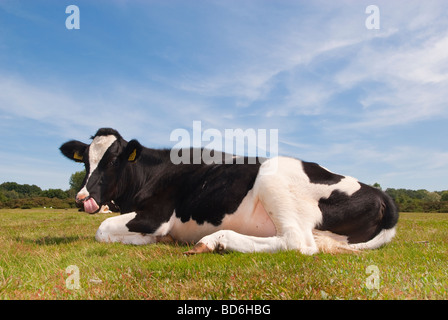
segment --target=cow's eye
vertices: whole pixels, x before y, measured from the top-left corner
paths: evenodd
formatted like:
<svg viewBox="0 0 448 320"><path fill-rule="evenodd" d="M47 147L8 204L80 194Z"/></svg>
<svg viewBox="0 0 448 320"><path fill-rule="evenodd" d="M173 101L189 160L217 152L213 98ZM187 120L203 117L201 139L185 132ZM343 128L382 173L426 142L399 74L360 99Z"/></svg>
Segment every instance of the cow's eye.
<svg viewBox="0 0 448 320"><path fill-rule="evenodd" d="M118 165L118 161L115 159L113 161L112 159L109 163L109 166L113 167L111 166L117 166Z"/></svg>

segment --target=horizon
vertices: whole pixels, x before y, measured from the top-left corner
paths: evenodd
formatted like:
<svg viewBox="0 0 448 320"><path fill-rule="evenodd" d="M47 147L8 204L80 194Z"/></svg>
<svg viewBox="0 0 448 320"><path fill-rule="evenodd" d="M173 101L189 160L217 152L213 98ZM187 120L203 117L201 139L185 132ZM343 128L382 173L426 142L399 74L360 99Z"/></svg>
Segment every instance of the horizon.
<svg viewBox="0 0 448 320"><path fill-rule="evenodd" d="M171 133L180 129L194 135L194 121L201 121L201 132L224 132L231 129L278 131L278 154L317 163L336 173L351 176L366 184L378 183L384 188L437 191L448 190L448 129L446 125L448 117L448 2L441 0L421 1L344 1L336 3L325 1L273 1L262 0L224 1L125 1L25 1L4 0L0 4L0 133L0 183L13 182L38 186L42 189L68 189L70 175L85 168L65 158L59 151L60 145L72 139L86 142L101 126L117 129L125 140L138 139L143 146L153 148L173 148ZM79 8L79 27L72 11L65 12L71 4ZM377 15L371 8L372 4L379 10Z"/></svg>
<svg viewBox="0 0 448 320"><path fill-rule="evenodd" d="M385 191L388 189L403 190L407 190L416 191L425 190L429 192L436 192L436 193L448 191L448 187L447 189L439 190L429 190L422 188L424 189L417 189L397 188L391 188L387 187L385 188L378 183L379 182L375 182L371 184L369 184L369 185L376 188L381 188L379 189ZM66 189L58 188L43 188L38 185L34 184L22 183L18 183L14 181L2 181L4 182L0 182L0 186L7 183L17 183L18 185L22 185L35 186L41 189L41 191L47 191L51 189L57 190L61 190L65 192L70 191L70 187ZM81 170L77 172L75 172L71 173L74 174L83 171L84 169Z"/></svg>

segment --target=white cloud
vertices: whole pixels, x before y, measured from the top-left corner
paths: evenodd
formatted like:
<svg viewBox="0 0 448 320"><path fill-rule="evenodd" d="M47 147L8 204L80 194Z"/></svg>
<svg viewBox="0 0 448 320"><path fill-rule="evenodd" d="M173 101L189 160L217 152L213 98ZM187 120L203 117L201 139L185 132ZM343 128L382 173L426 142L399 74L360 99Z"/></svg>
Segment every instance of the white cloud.
<svg viewBox="0 0 448 320"><path fill-rule="evenodd" d="M222 4L224 16L244 16L246 23L240 21L224 28L217 23L216 30L225 30L223 49L232 52L231 58L220 61L208 69L205 74L203 70L173 82L173 86L180 90L210 97L231 97L237 107L247 107L274 97L277 103L262 113L268 117L277 116L320 114L328 111L327 102L340 93L365 81L374 81L385 82L387 86L402 85L386 82L391 75L399 74L403 77L424 77L429 81L443 81L446 75L435 72L445 58L438 51L444 44L437 45L431 67L423 66L419 69L409 68L409 62L418 61L425 52L425 47L420 41L416 44L421 51L415 52L414 47L410 46L410 53L406 47L406 39L399 39L397 43L388 48L378 44L378 40L387 39L405 32L425 27L429 18L439 8L434 5L419 14L416 10L419 6L419 2L410 2L393 5L385 3L380 4L385 22L379 32L368 30L364 27L365 7L361 4L354 6L323 2L318 4L288 3L290 11L267 7L258 7L245 3L243 7L226 6ZM328 71L324 69L317 72L315 80L305 78L304 74L317 65L337 63L339 59L349 57L354 61L340 71ZM420 19L410 25L405 18L409 18L409 13L416 13ZM287 92L279 95L276 89L282 85ZM304 10L313 11L312 15L300 14ZM367 104L373 95L369 96L361 102ZM395 88L386 94L393 95ZM297 10L295 18L290 13ZM267 27L262 25L262 21L267 21ZM230 19L223 19L222 24ZM405 10L398 10L404 6ZM255 32L254 25L258 27Z"/></svg>
<svg viewBox="0 0 448 320"><path fill-rule="evenodd" d="M222 44L223 50L232 54L228 57L216 62L214 66L208 66L207 72L201 71L179 80L175 86L179 89L207 96L218 97L230 97L235 98L237 106L247 107L255 102L264 100L271 95L277 84L286 80L280 77L284 74L290 74L294 75L298 67L307 65L320 55L353 45L371 37L366 33L360 32L362 24L357 27L351 21L348 26L342 27L341 18L345 23L352 20L339 17L337 13L331 14L331 5L323 6L311 16L301 14L301 8L309 6L302 3L288 3L287 7L291 7L291 11L280 9L274 6L258 6L245 3L244 10L239 6L223 5L223 15L229 15L234 18L244 16L244 20L234 20L229 23L228 18L216 22L215 28L221 32L225 30L225 35L219 34L226 42ZM318 101L314 90L308 95L309 88L302 91L302 95L306 105L315 105ZM291 96L286 102L288 108L295 96ZM297 10L297 16L290 13ZM295 92L296 88L290 87L291 91ZM228 23L225 27L219 23ZM351 9L349 15L354 14ZM361 10L360 17L364 16ZM290 83L291 87L296 84ZM310 111L304 110L305 114ZM341 34L336 33L341 30Z"/></svg>
<svg viewBox="0 0 448 320"><path fill-rule="evenodd" d="M45 123L62 137L86 138L92 134L100 127L113 127L127 132L130 136L137 135L151 137L158 141L154 143L166 143L169 139L169 131L185 122L187 115L193 119L200 114L205 104L199 99L194 99L183 97L179 98L169 93L164 93L128 82L123 84L110 83L92 90L87 89L82 92L65 88L59 83L46 84L32 83L21 77L2 75L0 79L0 109L2 116L12 121L20 121L20 119L30 119ZM162 137L157 133L161 131L166 134ZM169 124L165 119L170 119Z"/></svg>
<svg viewBox="0 0 448 320"><path fill-rule="evenodd" d="M363 115L360 121L347 124L351 128L382 127L409 123L441 117L448 117L448 109L446 108L448 80L448 57L446 53L448 49L448 34L444 33L435 35L430 39L413 46L404 45L398 48L384 48L378 51L372 46L364 47L351 64L341 72L336 75L335 80L342 87L348 88L360 87L365 90L365 96L359 101L363 106L365 110L360 110Z"/></svg>

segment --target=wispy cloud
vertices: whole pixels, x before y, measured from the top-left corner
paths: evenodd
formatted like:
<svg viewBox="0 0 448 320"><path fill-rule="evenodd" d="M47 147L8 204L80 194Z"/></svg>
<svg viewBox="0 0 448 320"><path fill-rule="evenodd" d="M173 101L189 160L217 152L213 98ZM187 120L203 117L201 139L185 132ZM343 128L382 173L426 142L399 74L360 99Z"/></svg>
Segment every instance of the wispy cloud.
<svg viewBox="0 0 448 320"><path fill-rule="evenodd" d="M120 84L112 83L110 87L103 87L93 92L88 90L81 93L76 90L71 90L57 83L45 84L31 83L23 78L15 76L8 77L3 75L0 79L0 109L2 116L14 121L23 118L39 121L58 131L61 136L69 137L93 134L98 127L105 126L116 127L135 134L140 133L150 128L148 134L159 131L163 125L160 121L169 116L175 124L180 119L184 113L193 111L201 107L201 101L188 101L184 99L179 100L170 96L151 89L136 86L132 83Z"/></svg>
<svg viewBox="0 0 448 320"><path fill-rule="evenodd" d="M397 47L381 47L381 50L377 50L371 45L364 47L346 69L336 74L335 79L340 86L348 89L358 86L371 89L365 89L365 95L359 101L363 107L364 117L357 123L352 123L351 126L366 127L381 127L408 123L438 117L448 117L448 110L445 103L446 99L446 93L444 89L448 84L448 57L446 53L448 46L448 34L441 32L429 38L411 46L405 43Z"/></svg>
<svg viewBox="0 0 448 320"><path fill-rule="evenodd" d="M446 99L445 87L448 76L448 57L446 53L448 42L443 13L446 9L438 2L433 1L423 7L419 1L392 3L379 3L383 13L382 28L378 31L367 30L363 23L366 16L362 14L363 5L342 9L336 4L327 4L324 9L310 19L302 16L296 20L286 18L276 20L277 24L261 38L254 39L246 33L239 30L240 25L228 28L229 38L240 44L241 58L236 66L228 68L224 62L218 73L208 74L198 74L188 81L183 80L178 85L179 89L207 96L217 96L232 97L237 106L247 107L254 106L267 117L280 116L313 115L341 113L331 105L347 92L355 88L363 90L357 101L346 102L362 108L356 110L358 119L349 123L336 123L334 129L339 125L349 128L384 127L414 122L447 115L448 111L444 106ZM267 12L255 10L261 21L269 15L282 15L286 12ZM353 115L354 106L346 110ZM268 100L275 96L275 105Z"/></svg>

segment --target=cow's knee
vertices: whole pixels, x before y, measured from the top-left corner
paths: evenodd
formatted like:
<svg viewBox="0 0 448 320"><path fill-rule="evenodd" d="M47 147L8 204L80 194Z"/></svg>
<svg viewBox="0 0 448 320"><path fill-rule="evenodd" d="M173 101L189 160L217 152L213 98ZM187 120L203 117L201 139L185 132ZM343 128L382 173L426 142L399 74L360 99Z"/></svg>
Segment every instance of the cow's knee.
<svg viewBox="0 0 448 320"><path fill-rule="evenodd" d="M124 234L122 233L124 232L118 232L117 227L112 219L110 218L102 222L101 224L97 230L95 235L95 239L99 242L120 242L120 235Z"/></svg>
<svg viewBox="0 0 448 320"><path fill-rule="evenodd" d="M295 250L299 251L303 254L308 255L312 255L318 253L319 251L318 247L315 241L311 230L301 230L297 228L293 230L288 230L288 232L285 232L282 236L286 244L287 250Z"/></svg>
<svg viewBox="0 0 448 320"><path fill-rule="evenodd" d="M110 242L110 238L109 236L111 233L111 228L109 219L105 219L107 220L103 221L97 230L96 234L95 235L95 239L100 242Z"/></svg>
<svg viewBox="0 0 448 320"><path fill-rule="evenodd" d="M225 230L221 230L204 237L200 240L197 243L192 249L186 252L186 254L191 254L204 253L216 251L221 252L226 249L226 233L234 231Z"/></svg>

